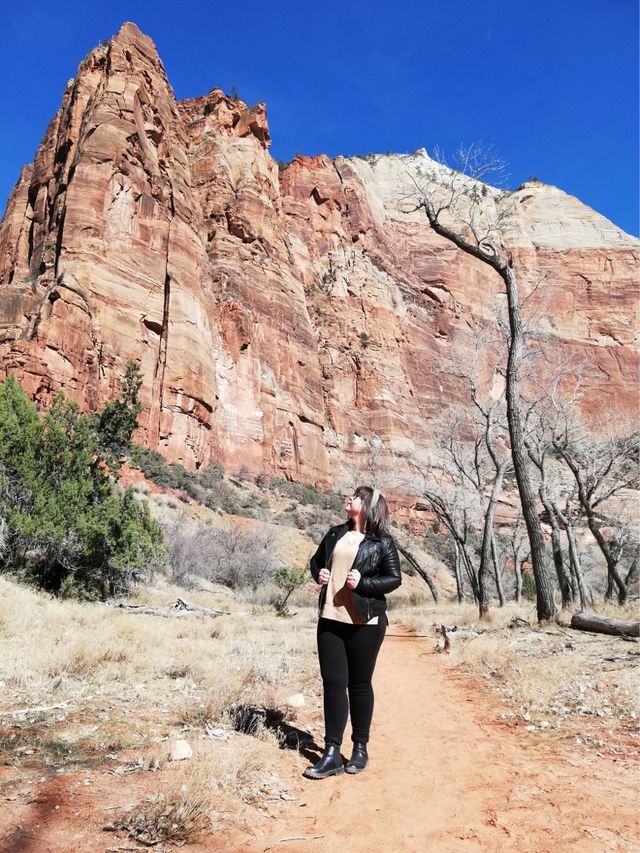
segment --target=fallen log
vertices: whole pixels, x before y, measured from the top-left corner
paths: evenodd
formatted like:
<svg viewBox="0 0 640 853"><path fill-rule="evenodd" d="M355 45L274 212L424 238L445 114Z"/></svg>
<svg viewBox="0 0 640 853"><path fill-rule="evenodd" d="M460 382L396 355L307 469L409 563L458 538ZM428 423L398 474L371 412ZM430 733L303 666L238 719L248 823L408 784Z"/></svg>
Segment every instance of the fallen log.
<svg viewBox="0 0 640 853"><path fill-rule="evenodd" d="M234 613L226 611L205 608L194 604L189 603L179 597L173 605L161 606L128 604L120 602L116 604L110 604L109 606L132 613L165 617L184 617L194 614L205 615L211 617L216 617L226 615L239 615L248 616L248 613Z"/></svg>
<svg viewBox="0 0 640 853"><path fill-rule="evenodd" d="M177 598L173 608L177 610L183 610L185 611L203 613L211 616L230 615L230 612L214 609L210 609L187 602L181 598Z"/></svg>
<svg viewBox="0 0 640 853"><path fill-rule="evenodd" d="M573 614L571 621L571 628L586 631L622 637L636 637L640 636L640 621L628 621L609 618L583 611L580 611Z"/></svg>

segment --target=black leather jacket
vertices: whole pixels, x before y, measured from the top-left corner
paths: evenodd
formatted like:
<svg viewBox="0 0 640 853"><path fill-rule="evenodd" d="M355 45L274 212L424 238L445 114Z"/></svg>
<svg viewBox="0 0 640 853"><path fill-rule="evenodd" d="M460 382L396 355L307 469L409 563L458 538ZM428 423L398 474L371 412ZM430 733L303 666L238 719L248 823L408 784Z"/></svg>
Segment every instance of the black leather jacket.
<svg viewBox="0 0 640 853"><path fill-rule="evenodd" d="M393 537L385 536L381 538L365 535L365 539L361 542L352 568L358 570L361 575L359 583L352 592L355 604L362 621L366 622L386 611L387 607L385 595L401 585L401 575L399 557ZM330 528L318 547L310 562L310 571L317 584L321 569L330 567L331 559L336 542L350 530L350 525L345 523ZM319 611L323 608L328 586L323 585L319 598Z"/></svg>

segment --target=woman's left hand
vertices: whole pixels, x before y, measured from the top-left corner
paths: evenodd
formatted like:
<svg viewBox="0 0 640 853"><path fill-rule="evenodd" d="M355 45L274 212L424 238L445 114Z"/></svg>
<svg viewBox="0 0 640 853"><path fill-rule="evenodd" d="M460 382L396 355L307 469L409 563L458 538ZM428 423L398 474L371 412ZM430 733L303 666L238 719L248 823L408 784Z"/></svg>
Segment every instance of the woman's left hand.
<svg viewBox="0 0 640 853"><path fill-rule="evenodd" d="M350 570L347 576L346 581L346 585L349 589L353 590L358 584L360 580L361 576L360 572L357 570Z"/></svg>

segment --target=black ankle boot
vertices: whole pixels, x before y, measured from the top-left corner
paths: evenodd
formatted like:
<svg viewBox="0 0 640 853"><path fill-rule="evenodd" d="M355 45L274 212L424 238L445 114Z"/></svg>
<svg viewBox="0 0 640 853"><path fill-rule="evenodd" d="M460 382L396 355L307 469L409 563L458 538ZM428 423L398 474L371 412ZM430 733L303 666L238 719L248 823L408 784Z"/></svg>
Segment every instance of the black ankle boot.
<svg viewBox="0 0 640 853"><path fill-rule="evenodd" d="M354 774L362 772L367 765L368 760L367 747L366 743L358 742L354 742L352 754L345 768L347 773Z"/></svg>
<svg viewBox="0 0 640 853"><path fill-rule="evenodd" d="M322 779L334 775L338 775L344 772L344 768L342 758L340 752L340 747L333 745L326 745L323 755L315 765L306 768L303 774L305 777L313 779Z"/></svg>

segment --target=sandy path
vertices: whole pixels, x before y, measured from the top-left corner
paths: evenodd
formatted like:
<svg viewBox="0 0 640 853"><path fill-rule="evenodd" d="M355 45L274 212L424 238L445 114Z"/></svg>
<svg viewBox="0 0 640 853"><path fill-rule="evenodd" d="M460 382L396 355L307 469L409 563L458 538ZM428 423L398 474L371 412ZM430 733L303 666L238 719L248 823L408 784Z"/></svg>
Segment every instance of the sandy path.
<svg viewBox="0 0 640 853"><path fill-rule="evenodd" d="M276 851L286 853L355 853L380 849L396 853L447 853L451 851L530 851L534 853L640 851L637 763L570 749L570 744L553 733L531 734L501 722L499 704L490 694L459 675L448 657L433 653L433 641L407 637L398 626L392 625L381 652L376 674L376 708L368 768L361 776L342 776L314 782L301 777L305 762L294 750L276 751L274 769L294 799L285 802L279 799L261 810L238 803L220 816L221 828L195 845L184 847L194 853L262 853ZM0 837L8 830L0 853L86 853L143 849L133 842L101 831L109 813L105 808L126 798L133 802L159 790L163 778L147 773L119 779L101 769L52 777L35 787L27 804L9 795L0 804ZM320 714L312 720L318 735L323 730Z"/></svg>
<svg viewBox="0 0 640 853"><path fill-rule="evenodd" d="M637 798L638 786L637 768L621 761L570 752L567 745L554 743L552 735L532 735L500 725L498 705L454 673L447 659L432 652L432 642L402 636L402 630L393 625L381 651L375 681L376 709L370 749L371 761L367 772L355 777L344 775L314 782L297 777L289 789L299 798L273 819L254 826L256 836L248 842L228 837L226 849L252 853L275 850L315 853L370 851L484 851L597 851L640 850ZM289 752L289 772L300 774ZM299 835L305 840L281 841Z"/></svg>

